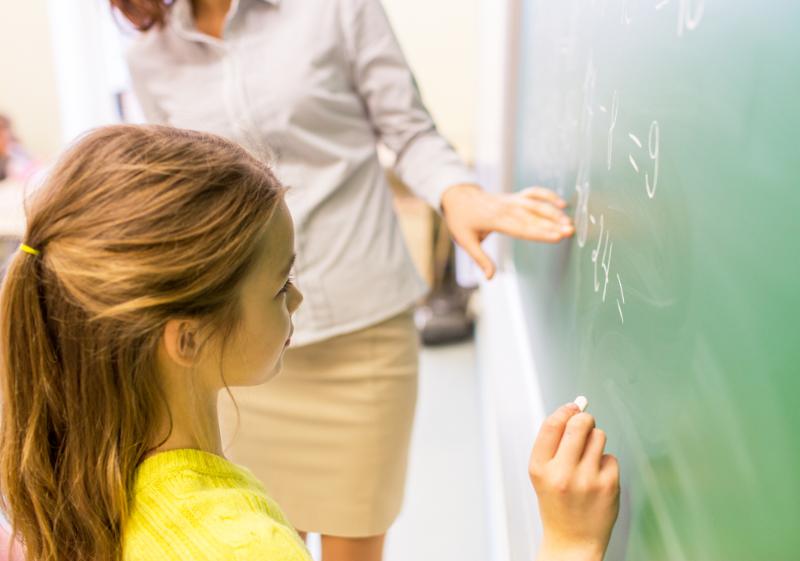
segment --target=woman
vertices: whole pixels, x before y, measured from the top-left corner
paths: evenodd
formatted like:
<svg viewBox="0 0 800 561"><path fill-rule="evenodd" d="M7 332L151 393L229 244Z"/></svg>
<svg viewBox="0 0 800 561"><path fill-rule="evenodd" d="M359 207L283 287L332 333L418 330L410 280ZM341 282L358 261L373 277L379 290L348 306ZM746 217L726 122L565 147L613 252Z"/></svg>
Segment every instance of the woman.
<svg viewBox="0 0 800 561"><path fill-rule="evenodd" d="M261 385L279 372L292 332L292 317L303 298L289 278L294 252L292 219L283 200L284 190L267 167L230 142L211 135L160 127L116 126L91 132L62 157L29 207L26 241L11 261L0 295L0 499L29 561L311 561L305 546L253 474L223 458L216 395L228 387ZM530 472L539 496L544 532L539 561L600 561L603 556L618 509L618 469L614 458L603 453L605 438L589 416L570 404L556 411L543 426L531 457Z"/></svg>
<svg viewBox="0 0 800 561"><path fill-rule="evenodd" d="M480 248L480 241L493 230L528 239L556 242L572 234L572 225L562 211L565 203L549 191L534 188L523 195L492 195L482 192L430 119L378 0L177 0L169 5L159 0L111 0L143 32L127 57L135 90L149 121L216 133L243 144L262 159L274 158L277 177L290 188L286 200L297 224L295 282L310 296L296 317L295 348L288 351L283 375L268 388L236 393L241 418L229 452L233 459L251 468L264 481L299 530L321 533L326 560L379 561L385 534L401 508L417 385L417 339L410 308L426 291L405 248L376 151L378 140L397 153L397 172L408 185L442 211L453 235L491 278L495 267ZM229 406L225 417L236 419ZM267 453L280 448L280 457Z"/></svg>

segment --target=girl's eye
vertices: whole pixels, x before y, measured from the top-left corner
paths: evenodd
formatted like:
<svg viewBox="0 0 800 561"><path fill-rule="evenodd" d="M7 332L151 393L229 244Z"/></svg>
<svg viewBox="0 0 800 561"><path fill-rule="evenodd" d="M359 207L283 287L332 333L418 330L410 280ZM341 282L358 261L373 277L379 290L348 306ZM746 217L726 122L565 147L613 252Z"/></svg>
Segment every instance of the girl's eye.
<svg viewBox="0 0 800 561"><path fill-rule="evenodd" d="M293 284L293 279L291 276L286 282L283 287L280 291L279 294L285 294Z"/></svg>

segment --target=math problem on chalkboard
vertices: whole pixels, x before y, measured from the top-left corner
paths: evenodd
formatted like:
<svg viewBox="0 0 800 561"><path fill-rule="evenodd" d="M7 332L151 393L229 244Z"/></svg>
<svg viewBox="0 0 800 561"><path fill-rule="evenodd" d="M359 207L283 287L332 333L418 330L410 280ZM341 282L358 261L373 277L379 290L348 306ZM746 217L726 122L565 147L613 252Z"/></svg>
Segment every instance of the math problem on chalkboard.
<svg viewBox="0 0 800 561"><path fill-rule="evenodd" d="M795 559L800 548L800 447L793 445L800 430L800 410L793 401L800 391L798 330L800 263L797 251L800 162L796 139L800 124L797 93L800 89L800 3L771 0L755 3L742 0L522 0L518 79L514 111L514 187L541 185L556 189L574 209L575 237L554 247L514 241L512 267L519 280L519 297L544 401L548 408L577 393L591 395L592 409L612 436L609 447L620 457L625 488L621 517L607 557L622 561L750 561L756 559Z"/></svg>

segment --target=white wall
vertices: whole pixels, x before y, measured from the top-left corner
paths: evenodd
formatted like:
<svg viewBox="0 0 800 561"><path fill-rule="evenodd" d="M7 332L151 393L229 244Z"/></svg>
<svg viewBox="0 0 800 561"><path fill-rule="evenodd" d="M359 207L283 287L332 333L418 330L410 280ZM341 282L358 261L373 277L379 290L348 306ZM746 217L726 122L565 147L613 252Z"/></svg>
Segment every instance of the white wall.
<svg viewBox="0 0 800 561"><path fill-rule="evenodd" d="M488 512L491 538L491 561L527 561L534 559L541 534L541 526L536 506L536 499L527 475L528 459L535 434L544 417L543 403L538 383L536 363L528 342L537 335L530 332L522 312L519 287L508 245L495 237L493 253L500 270L493 281L481 283L481 310L476 337L481 385L483 436L486 446L487 485L489 490ZM480 0L479 76L480 84L477 114L476 167L483 186L494 191L509 191L513 181L518 53L519 15L521 0Z"/></svg>
<svg viewBox="0 0 800 561"><path fill-rule="evenodd" d="M411 68L415 74L424 100L442 133L455 147L463 158L472 164L474 158L475 118L477 106L478 74L478 22L479 0L382 0Z"/></svg>
<svg viewBox="0 0 800 561"><path fill-rule="evenodd" d="M61 125L47 4L47 0L0 0L0 111L10 116L14 122L16 132L24 144L36 158L47 160L56 154L60 148Z"/></svg>
<svg viewBox="0 0 800 561"><path fill-rule="evenodd" d="M127 73L122 56L123 51L120 31L112 19L108 0L47 0L51 25L58 95L61 112L61 142L67 143L86 130L119 121L116 94L127 89Z"/></svg>
<svg viewBox="0 0 800 561"><path fill-rule="evenodd" d="M491 550L490 561L529 561L535 558L541 536L541 526L538 514L536 497L530 482L527 470L531 448L537 431L545 416L540 390L537 383L536 364L528 343L535 334L529 332L522 311L516 275L508 266L506 271L500 272L492 281L481 285L481 303L482 313L478 323L476 342L481 393L483 436L485 444Z"/></svg>

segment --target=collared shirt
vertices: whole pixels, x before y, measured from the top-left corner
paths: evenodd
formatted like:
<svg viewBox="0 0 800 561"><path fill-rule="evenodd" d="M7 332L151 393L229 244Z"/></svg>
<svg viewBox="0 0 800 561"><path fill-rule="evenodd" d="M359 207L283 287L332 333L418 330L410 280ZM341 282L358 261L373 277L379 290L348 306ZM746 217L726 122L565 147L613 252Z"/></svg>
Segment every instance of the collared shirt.
<svg viewBox="0 0 800 561"><path fill-rule="evenodd" d="M398 225L385 175L375 145L382 143L397 155L396 173L417 193L438 209L443 191L454 184L475 182L475 177L438 132L424 104L379 0L235 0L228 15L222 41L196 31L189 0L176 0L165 27L142 34L129 50L128 61L136 94L149 121L213 132L237 141L273 164L277 177L290 188L286 200L295 221L297 259L294 274L305 300L295 317L294 345L308 344L372 325L407 309L428 290L415 270Z"/></svg>

